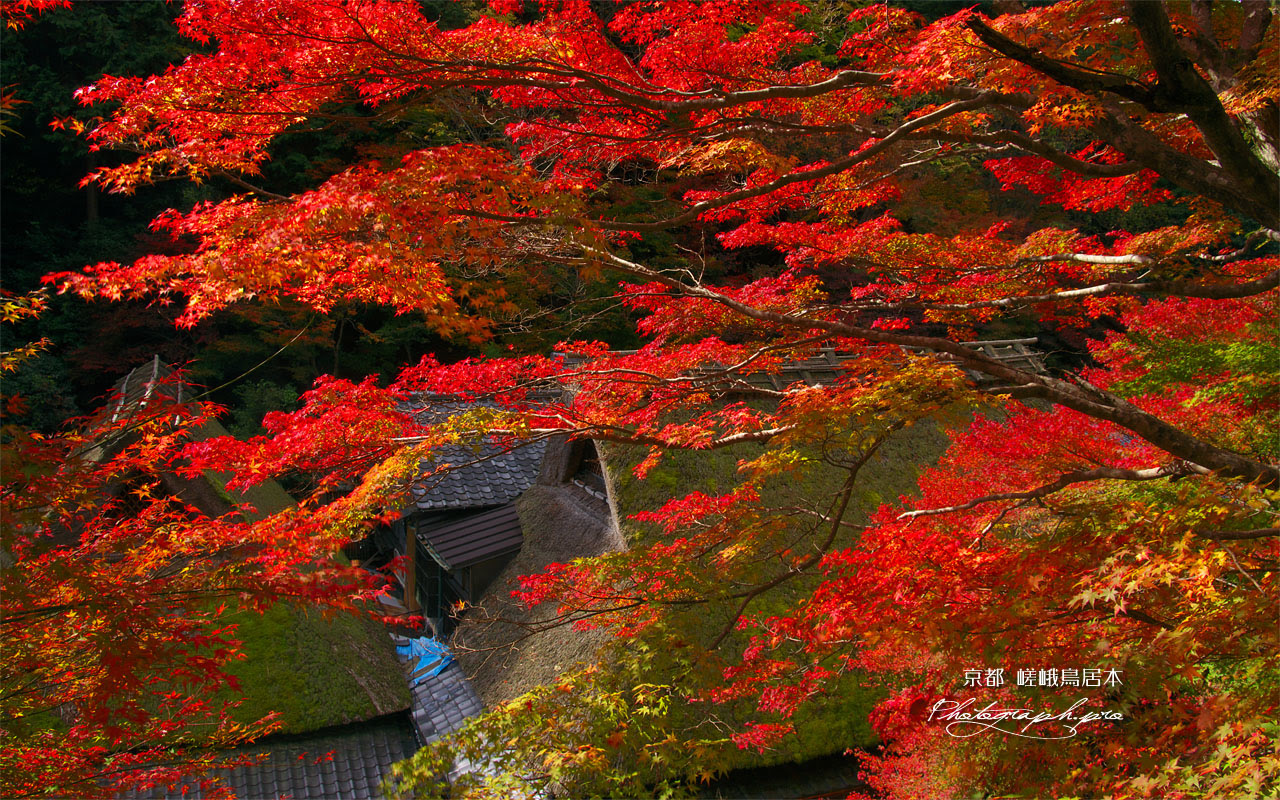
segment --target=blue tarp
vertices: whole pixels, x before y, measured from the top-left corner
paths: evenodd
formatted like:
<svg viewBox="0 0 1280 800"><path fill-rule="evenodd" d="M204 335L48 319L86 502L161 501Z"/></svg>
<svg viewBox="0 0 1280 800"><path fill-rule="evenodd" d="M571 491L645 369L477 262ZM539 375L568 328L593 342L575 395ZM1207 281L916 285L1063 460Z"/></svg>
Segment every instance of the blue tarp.
<svg viewBox="0 0 1280 800"><path fill-rule="evenodd" d="M426 678L436 676L454 660L446 645L430 637L421 637L409 640L407 645L397 645L396 650L397 654L415 662L411 675L411 686L416 686Z"/></svg>

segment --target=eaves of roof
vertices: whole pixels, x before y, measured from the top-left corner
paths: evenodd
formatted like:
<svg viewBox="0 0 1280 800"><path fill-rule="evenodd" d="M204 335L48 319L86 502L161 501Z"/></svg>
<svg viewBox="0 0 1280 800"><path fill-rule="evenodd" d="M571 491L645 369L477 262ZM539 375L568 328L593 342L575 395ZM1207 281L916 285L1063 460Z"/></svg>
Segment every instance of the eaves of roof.
<svg viewBox="0 0 1280 800"><path fill-rule="evenodd" d="M498 506L512 501L537 481L546 447L544 440L509 446L485 440L472 447L457 445L437 448L420 465L421 477L413 488L410 511L440 511L474 509ZM423 396L405 408L425 422L437 422L475 408L497 406L483 402L465 402L446 397Z"/></svg>
<svg viewBox="0 0 1280 800"><path fill-rule="evenodd" d="M523 539L520 522L513 502L490 510L462 516L454 516L446 522L431 525L431 519L420 520L417 535L436 561L447 570L461 569L499 556L517 551L522 545Z"/></svg>

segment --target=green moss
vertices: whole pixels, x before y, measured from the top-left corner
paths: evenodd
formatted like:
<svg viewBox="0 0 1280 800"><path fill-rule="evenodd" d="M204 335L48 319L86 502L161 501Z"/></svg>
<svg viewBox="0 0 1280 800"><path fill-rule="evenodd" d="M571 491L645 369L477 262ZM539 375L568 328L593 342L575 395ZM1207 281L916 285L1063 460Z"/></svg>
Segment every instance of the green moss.
<svg viewBox="0 0 1280 800"><path fill-rule="evenodd" d="M656 525L631 519L636 512L657 509L670 500L698 490L713 495L729 492L742 481L739 464L765 453L765 445L753 444L718 450L669 452L644 480L636 478L631 469L647 454L643 447L606 446L603 452L623 533L631 546L644 546L664 537ZM867 748L877 743L867 713L885 694L861 673L846 673L827 682L823 694L802 705L790 721L797 732L764 755L726 745L721 768L738 768L801 761L850 748ZM936 461L948 443L941 426L927 420L895 433L858 473L846 520L863 524L880 505L917 492L918 471ZM802 467L762 486L761 504L826 509L848 474L822 462L818 453L801 450ZM658 636L707 645L731 622L737 602L714 602L687 612L674 612ZM817 578L791 580L755 602L751 611L764 617L794 608L814 588ZM759 713L751 701L716 706L716 717L732 725L749 720L782 721ZM665 683L661 674L669 668L677 683L697 684L700 679L685 665L674 663L664 666L659 658L647 666L648 680ZM687 706L673 710L672 728L697 725L704 708ZM747 642L747 634L733 632L718 649L721 654L740 653ZM708 663L706 679L716 683L721 670L732 662ZM826 535L826 525L812 527L811 542ZM836 549L853 543L850 537L833 543Z"/></svg>
<svg viewBox="0 0 1280 800"><path fill-rule="evenodd" d="M867 712L886 696L885 690L878 686L865 685L863 675L850 674L831 681L822 695L801 708L791 721L796 731L795 735L784 738L775 748L763 754L744 753L744 766L781 764L791 762L798 762L841 751L846 748L867 749L878 743L878 738L871 726Z"/></svg>
<svg viewBox="0 0 1280 800"><path fill-rule="evenodd" d="M657 528L629 519L636 513L660 508L667 501L698 491L712 495L730 491L739 481L737 470L740 461L758 456L764 449L758 445L745 445L741 447L698 451L675 451L665 454L657 466L653 467L643 480L634 476L633 467L647 455L644 448L604 444L602 448L602 456L609 470L609 477L622 531L629 544L642 545L651 542Z"/></svg>
<svg viewBox="0 0 1280 800"><path fill-rule="evenodd" d="M249 506L253 509L252 513L244 513L245 517L252 521L260 520L291 507L295 504L293 499L274 479L257 484L242 492L231 492L226 489L226 483L232 477L231 473L222 473L206 470L203 474L205 479L213 488L222 500L235 507ZM194 438L200 441L231 435L217 420L209 420L194 432Z"/></svg>
<svg viewBox="0 0 1280 800"><path fill-rule="evenodd" d="M657 527L630 519L633 514L658 508L670 500L699 490L710 495L728 492L742 481L737 471L740 462L752 459L764 452L764 445L748 444L739 447L696 451L674 451L664 454L662 461L642 480L633 474L633 468L647 453L640 447L606 445L602 447L620 523L629 543L642 545L655 539ZM918 495L917 479L920 469L934 463L946 448L947 438L938 424L926 421L896 433L860 471L853 490L856 501L850 509L852 521L865 522L869 513L885 502L892 502L904 495ZM763 503L804 502L815 508L822 506L839 490L845 474L815 465L765 487Z"/></svg>
<svg viewBox="0 0 1280 800"><path fill-rule="evenodd" d="M218 700L244 700L232 713L239 722L252 722L273 711L280 713L285 732L296 733L363 720L409 707L409 690L402 667L394 655L389 636L377 621L345 614L324 620L320 615L280 603L263 614L236 612L227 620L238 625L237 634L246 658L229 663L227 671L239 681L240 692L225 690Z"/></svg>

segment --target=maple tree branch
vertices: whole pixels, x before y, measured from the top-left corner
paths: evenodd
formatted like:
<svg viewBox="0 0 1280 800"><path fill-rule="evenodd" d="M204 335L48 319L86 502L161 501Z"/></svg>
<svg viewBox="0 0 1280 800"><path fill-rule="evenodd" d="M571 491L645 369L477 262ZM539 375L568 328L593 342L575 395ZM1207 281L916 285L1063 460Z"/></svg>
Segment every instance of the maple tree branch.
<svg viewBox="0 0 1280 800"><path fill-rule="evenodd" d="M768 353L783 350L788 350L813 344L823 341L826 337L816 335L810 337L794 340L789 340L782 344L766 345L761 346L748 356L736 363L722 368L718 371L725 374L737 372L758 360Z"/></svg>
<svg viewBox="0 0 1280 800"><path fill-rule="evenodd" d="M913 306L922 306L937 310L959 311L986 308L1010 308L1034 303L1051 302L1092 296L1129 295L1145 296L1154 294L1211 299L1234 299L1254 296L1280 287L1280 269L1251 281L1237 284L1225 283L1209 284L1180 281L1124 282L1110 282L1082 288L1038 295L1016 296L960 304L902 303L881 307L890 308Z"/></svg>
<svg viewBox="0 0 1280 800"><path fill-rule="evenodd" d="M747 431L720 437L709 442L699 442L693 445L669 441L658 437L641 435L626 432L613 434L610 430L593 429L589 437L622 444L632 444L685 449L718 449L749 442L767 441L779 435L795 429L794 424L755 431Z"/></svg>
<svg viewBox="0 0 1280 800"><path fill-rule="evenodd" d="M882 138L846 157L817 168L789 173L763 185L739 190L694 204L680 214L666 219L647 223L608 221L597 223L602 229L640 232L661 230L693 221L702 213L740 201L769 194L791 184L812 181L840 173L877 156L896 142L905 138L913 132L954 115L989 105L990 98L984 94L968 100L956 101L905 122ZM469 213L464 210L458 213Z"/></svg>
<svg viewBox="0 0 1280 800"><path fill-rule="evenodd" d="M148 592L147 599L138 605L149 603L158 598L197 597L212 599L237 596L253 588L248 586L242 587L228 586L215 588L157 591ZM0 624L9 625L24 619L37 616L42 617L58 615L80 608L85 604L81 601L40 606L36 606L12 611L0 618Z"/></svg>
<svg viewBox="0 0 1280 800"><path fill-rule="evenodd" d="M811 84L791 85L775 85L760 89L731 92L711 96L669 101L654 99L644 94L628 91L605 84L601 75L574 68L566 71L591 85L603 94L626 103L655 111L672 112L683 112L724 109L734 106L761 102L774 99L796 99L812 97L854 86L883 86L887 75L855 70L842 70L826 80Z"/></svg>
<svg viewBox="0 0 1280 800"><path fill-rule="evenodd" d="M1038 263L1047 263L1065 261L1099 265L1150 265L1156 263L1154 258L1139 254L1111 255L1102 255L1079 253L1061 253L1057 254L1019 258L1015 265Z"/></svg>
<svg viewBox="0 0 1280 800"><path fill-rule="evenodd" d="M854 463L846 467L847 475L842 487L833 500L834 508L825 520L830 526L827 536L814 550L785 572L766 582L733 597L741 597L742 601L728 623L708 647L715 650L732 631L753 600L765 592L805 572L825 555L838 536L844 525L843 521L851 501L855 482L860 471L897 430L906 424L900 420L890 425L869 444Z"/></svg>
<svg viewBox="0 0 1280 800"><path fill-rule="evenodd" d="M860 531L865 530L867 526L853 523L835 518L828 514L810 508L798 506L779 506L775 510L792 514L811 517L823 523L840 526L852 530Z"/></svg>
<svg viewBox="0 0 1280 800"><path fill-rule="evenodd" d="M1246 190L1275 207L1280 193L1280 178L1260 160L1241 134L1231 117L1223 107L1218 95L1182 53L1163 3L1130 0L1127 4L1132 24L1137 30L1154 66L1158 79L1154 94L1167 109L1186 113L1196 125L1223 168L1245 186Z"/></svg>
<svg viewBox="0 0 1280 800"><path fill-rule="evenodd" d="M1242 60L1251 60L1255 57L1264 40L1265 35L1273 16L1269 2L1265 0L1242 0L1242 4L1245 8L1245 18L1241 30L1239 40L1236 46L1240 52Z"/></svg>
<svg viewBox="0 0 1280 800"><path fill-rule="evenodd" d="M921 509L903 513L898 516L899 520L939 515L969 510L988 503L1016 500L1020 501L1041 499L1075 484L1103 480L1144 481L1194 474L1200 472L1183 463L1177 462L1166 466L1138 470L1103 467L1066 473L1051 482L1027 491L992 494L979 497L962 504L931 509Z"/></svg>
<svg viewBox="0 0 1280 800"><path fill-rule="evenodd" d="M1242 181L1233 173L1214 162L1190 156L1168 145L1160 138L1129 118L1122 109L1112 109L1112 113L1104 115L1098 120L1098 127L1109 143L1131 160L1139 162L1176 184L1192 192L1203 195L1255 219L1272 230L1280 230L1280 211L1274 201L1275 195L1259 194L1249 188L1256 180Z"/></svg>
<svg viewBox="0 0 1280 800"><path fill-rule="evenodd" d="M1180 43L1184 52L1202 66L1210 76L1217 91L1223 90L1229 81L1235 77L1234 71L1230 66L1225 52L1218 41L1213 29L1212 16L1212 0L1191 0L1190 6L1195 25L1195 29L1187 39Z"/></svg>
<svg viewBox="0 0 1280 800"><path fill-rule="evenodd" d="M1122 616L1170 631L1175 630L1176 626L1164 621L1158 619L1140 610L1134 609L1125 609L1117 612L1119 616Z"/></svg>
<svg viewBox="0 0 1280 800"><path fill-rule="evenodd" d="M1238 559L1234 551L1229 547L1223 546L1221 549L1225 551L1230 557L1238 572L1249 580L1258 592L1264 592L1263 588L1253 576L1250 571L1245 569Z"/></svg>
<svg viewBox="0 0 1280 800"><path fill-rule="evenodd" d="M1143 169L1143 165L1130 161L1118 164L1105 164L1079 159L1053 147L1043 141L1016 131L1005 131L987 134L969 134L945 132L932 132L921 134L920 138L930 138L940 141L964 144L1010 147L1041 157L1062 168L1077 174L1090 177L1120 177L1133 174ZM1000 153L987 153L988 158L1000 157Z"/></svg>
<svg viewBox="0 0 1280 800"><path fill-rule="evenodd" d="M1260 229L1252 232L1246 236L1242 245L1236 250L1213 256L1200 256L1206 260L1218 263L1225 263L1237 260L1243 257L1262 240L1274 238L1276 232L1265 229Z"/></svg>
<svg viewBox="0 0 1280 800"><path fill-rule="evenodd" d="M1280 528L1273 527L1239 531L1196 531L1197 537L1218 541L1238 541L1253 540L1280 536Z"/></svg>
<svg viewBox="0 0 1280 800"><path fill-rule="evenodd" d="M1149 86L1120 74L1096 70L1052 58L1039 51L1019 43L992 28L976 16L970 16L964 23L987 46L1008 58L1031 67L1067 86L1085 92L1109 92L1141 104L1153 111L1168 111L1172 109L1156 107L1157 98Z"/></svg>
<svg viewBox="0 0 1280 800"><path fill-rule="evenodd" d="M253 193L275 200L285 202L291 202L293 198L270 191L256 185L244 179L228 170L219 168L212 171L212 173L227 180L232 183Z"/></svg>
<svg viewBox="0 0 1280 800"><path fill-rule="evenodd" d="M494 454L477 457L469 461L456 464L450 463L432 471L428 477L439 475L443 476L449 472L490 460L541 439L556 435L565 435L595 439L617 443L680 449L718 449L744 443L766 441L794 429L794 425L782 426L754 431L744 431L719 437L708 441L692 443L673 442L654 436L641 434L618 426L606 426L599 424L589 424L578 428L556 428L534 429L530 432L537 435ZM398 443L416 443L432 440L429 435L392 437L391 441ZM486 434L507 434L511 431L490 429Z"/></svg>
<svg viewBox="0 0 1280 800"><path fill-rule="evenodd" d="M722 381L730 381L734 389L745 388L770 396L780 397L785 396L785 392L761 389L750 384L740 378L740 372L770 353L788 350L820 342L826 339L827 335L817 335L773 345L763 345L736 363L725 366L718 365L671 377L662 377L650 372L621 367L607 367L596 370L580 370L558 373L554 377L559 381L581 377L597 378L618 375L636 375L646 377L655 384L670 385L685 383L692 385L716 384ZM664 293L660 296L671 296Z"/></svg>
<svg viewBox="0 0 1280 800"><path fill-rule="evenodd" d="M1095 71L1051 58L998 33L975 16L965 22L982 42L1003 55L1037 70L1063 84L1083 92L1106 93L1137 103L1151 113L1186 113L1219 159L1218 165L1188 156L1164 143L1119 109L1097 121L1110 143L1130 159L1193 191L1218 199L1274 228L1280 228L1280 213L1274 200L1280 195L1280 179L1247 144L1215 93L1181 51L1162 3L1139 0L1128 4L1131 19L1157 71L1158 83L1153 87L1113 73Z"/></svg>
<svg viewBox="0 0 1280 800"><path fill-rule="evenodd" d="M845 69L825 80L807 84L776 84L757 89L746 89L727 92L713 88L696 91L683 91L651 84L641 86L610 75L557 61L533 58L517 62L431 60L404 53L394 53L399 57L422 65L421 69L405 69L394 75L402 79L414 78L420 84L434 89L520 86L543 89L553 92L579 92L586 86L611 100L621 102L632 110L681 115L698 111L715 111L778 99L800 99L818 96L855 86L872 87L886 86L887 74ZM614 104L578 97L575 101L576 105L616 108ZM435 75L429 70L439 70L445 74ZM661 99L662 94L677 99Z"/></svg>
<svg viewBox="0 0 1280 800"><path fill-rule="evenodd" d="M841 528L841 522L847 510L852 494L853 486L860 468L879 447L879 442L864 454L857 464L849 468L844 484L835 499L836 508L830 516L830 531L824 542L812 553L807 554L801 561L779 575L740 594L741 601L722 630L711 642L707 649L714 650L730 635L753 600L768 591L801 574L821 557L835 540ZM887 433L880 441L887 437Z"/></svg>
<svg viewBox="0 0 1280 800"><path fill-rule="evenodd" d="M741 371L772 352L791 349L819 342L827 338L824 334L773 345L763 345L736 363L670 377L663 377L651 372L623 367L608 367L597 370L579 370L556 373L556 381L582 377L598 378L616 375L634 375L646 378L654 384L673 385L682 383L697 384L713 383L723 380L736 380ZM773 396L785 396L784 392L764 390L752 386L751 389ZM739 379L735 383L750 386ZM513 388L523 388L524 384ZM634 293L628 294L634 298ZM665 297L670 295L660 293Z"/></svg>
<svg viewBox="0 0 1280 800"><path fill-rule="evenodd" d="M584 245L585 253L621 271L656 281L688 296L714 301L750 319L805 330L825 330L834 335L946 354L964 367L1014 385L1023 395L1045 399L1089 416L1119 425L1178 458L1218 473L1270 488L1280 486L1280 468L1211 444L1139 408L1117 395L1017 368L946 338L898 333L790 312L773 311L757 308L701 285L690 286L667 274Z"/></svg>

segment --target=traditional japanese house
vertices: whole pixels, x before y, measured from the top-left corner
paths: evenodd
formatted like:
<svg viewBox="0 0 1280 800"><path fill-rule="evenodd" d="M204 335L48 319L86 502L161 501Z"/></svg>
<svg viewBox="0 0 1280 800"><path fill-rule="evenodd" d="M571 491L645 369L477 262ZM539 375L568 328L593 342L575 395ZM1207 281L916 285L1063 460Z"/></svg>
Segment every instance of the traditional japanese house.
<svg viewBox="0 0 1280 800"><path fill-rule="evenodd" d="M436 449L430 459L422 462L423 477L413 489L411 501L395 523L377 532L364 546L364 554L373 567L396 555L407 555L405 568L399 572L406 606L427 618L433 633L444 639L453 629L456 610L474 602L518 552L524 539L513 501L536 482L545 452L544 441L512 446L487 441L474 447L454 446ZM422 396L412 410L427 419L438 420L462 413L475 405L439 396Z"/></svg>

